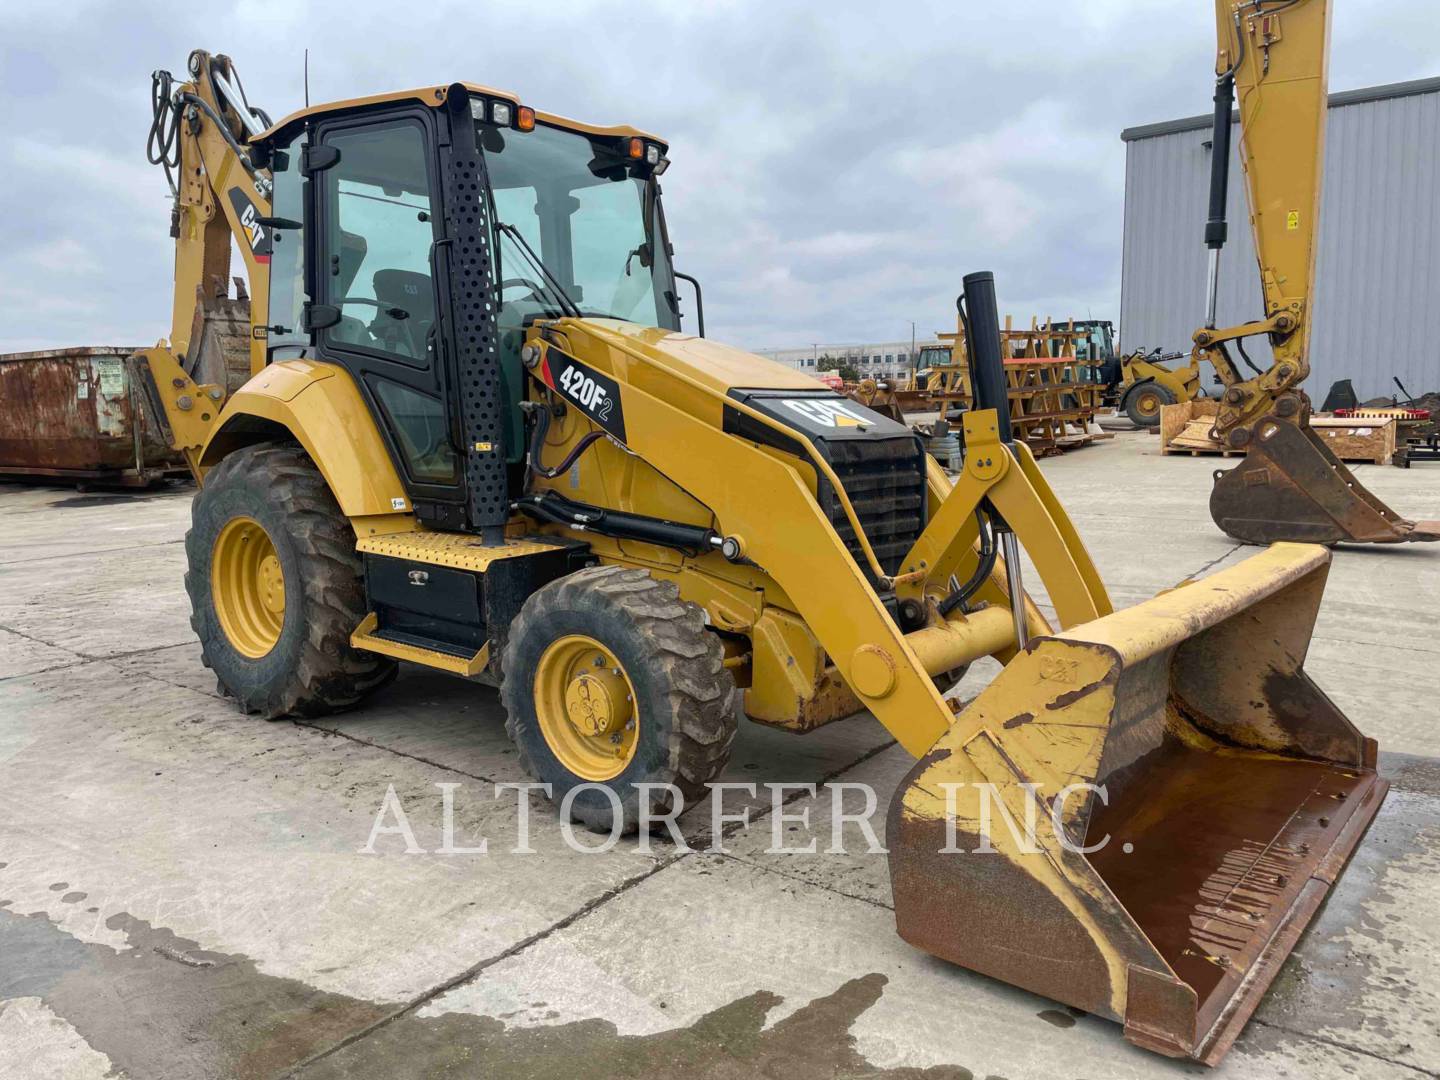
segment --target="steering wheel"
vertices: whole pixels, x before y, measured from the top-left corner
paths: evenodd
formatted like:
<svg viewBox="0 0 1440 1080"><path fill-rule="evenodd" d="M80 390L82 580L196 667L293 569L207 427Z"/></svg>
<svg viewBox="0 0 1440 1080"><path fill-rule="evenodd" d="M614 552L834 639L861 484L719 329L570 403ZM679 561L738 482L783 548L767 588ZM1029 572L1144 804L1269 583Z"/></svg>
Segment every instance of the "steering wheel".
<svg viewBox="0 0 1440 1080"><path fill-rule="evenodd" d="M545 303L544 288L530 279L522 278L503 279L498 287L503 294L506 289L516 287L523 287L527 289L532 299L539 303Z"/></svg>

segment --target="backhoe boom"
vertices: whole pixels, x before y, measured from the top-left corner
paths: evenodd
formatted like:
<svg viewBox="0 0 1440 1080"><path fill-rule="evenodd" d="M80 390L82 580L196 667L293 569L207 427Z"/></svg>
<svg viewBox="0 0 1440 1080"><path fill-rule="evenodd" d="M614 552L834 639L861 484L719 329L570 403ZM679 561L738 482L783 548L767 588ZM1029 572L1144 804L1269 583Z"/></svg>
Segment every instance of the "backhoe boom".
<svg viewBox="0 0 1440 1080"><path fill-rule="evenodd" d="M1440 540L1440 522L1412 522L1402 518L1364 488L1309 428L1310 401L1300 387L1308 375L1328 82L1330 0L1215 0L1217 39L1215 110L1209 217L1205 235L1210 254L1206 325L1194 333L1194 359L1211 362L1224 385L1212 437L1248 455L1244 463L1228 472L1218 472L1210 503L1213 519L1227 533L1244 541L1385 542ZM1241 162L1262 291L1263 316L1229 328L1215 326L1220 250L1226 239L1225 205L1228 176L1232 97L1238 104ZM1273 358L1262 371L1245 354L1244 339L1266 335ZM1237 367L1232 347L1255 373L1247 378Z"/></svg>

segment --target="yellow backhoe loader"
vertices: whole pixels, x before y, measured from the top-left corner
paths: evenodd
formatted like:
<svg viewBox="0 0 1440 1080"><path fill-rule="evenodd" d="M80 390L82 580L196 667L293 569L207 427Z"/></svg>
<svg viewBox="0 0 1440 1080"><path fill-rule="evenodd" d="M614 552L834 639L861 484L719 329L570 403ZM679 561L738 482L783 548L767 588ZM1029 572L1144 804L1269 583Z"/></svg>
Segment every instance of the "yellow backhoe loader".
<svg viewBox="0 0 1440 1080"><path fill-rule="evenodd" d="M724 767L740 718L801 733L868 709L920 763L893 803L889 835L899 933L931 952L1123 1023L1130 1039L1169 1054L1214 1061L1224 1052L1377 811L1387 786L1376 774L1376 750L1307 679L1302 662L1330 560L1324 547L1286 545L1117 613L1075 529L1008 421L992 276L968 275L963 300L977 404L965 415L965 468L953 486L912 432L787 368L684 331L658 179L670 162L667 142L642 130L574 122L473 82L435 85L308 108L274 124L250 106L229 59L195 51L183 85L157 72L152 153L174 181L177 258L172 335L131 359L154 410L200 482L186 545L194 630L224 691L259 717L318 714L357 705L405 660L497 685L521 759L583 823L618 832L694 798ZM247 335L214 332L233 236L250 283ZM943 696L972 661L988 655L1008 665L969 708ZM992 797L1020 821L1041 807L1038 846L985 826ZM1028 550L1059 616L1053 629L1023 592L1019 546ZM249 361L241 386L204 372L221 372Z"/></svg>
<svg viewBox="0 0 1440 1080"><path fill-rule="evenodd" d="M1211 437L1247 455L1234 469L1217 471L1209 506L1217 526L1236 539L1258 544L1282 541L1381 543L1440 540L1440 521L1411 521L1401 517L1365 488L1310 428L1310 399L1299 387L1310 371L1308 356L1314 301L1314 272L1328 94L1329 0L1216 0L1218 40L1208 219L1204 236L1210 252L1206 324L1194 334L1194 362L1209 361L1224 384ZM1241 160L1263 294L1264 317L1224 329L1216 326L1220 250L1226 239L1225 203L1230 152L1231 108L1238 97ZM1274 360L1263 370L1245 354L1245 338L1268 336ZM1229 351L1232 345L1254 374L1244 378Z"/></svg>

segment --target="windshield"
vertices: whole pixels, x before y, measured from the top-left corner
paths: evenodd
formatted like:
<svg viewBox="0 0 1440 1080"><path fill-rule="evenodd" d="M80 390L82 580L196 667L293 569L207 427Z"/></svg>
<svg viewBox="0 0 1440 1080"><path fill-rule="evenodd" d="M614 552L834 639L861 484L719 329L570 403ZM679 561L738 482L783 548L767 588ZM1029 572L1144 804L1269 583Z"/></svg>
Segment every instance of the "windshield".
<svg viewBox="0 0 1440 1080"><path fill-rule="evenodd" d="M527 133L480 125L480 142L486 159L497 222L496 244L502 288L501 325L516 326L532 315L552 316L572 313L617 319L678 330L670 263L663 245L658 192L653 179L632 175L632 167L609 140L593 140L581 134L542 125Z"/></svg>
<svg viewBox="0 0 1440 1080"><path fill-rule="evenodd" d="M938 366L945 366L951 364L951 351L949 347L928 347L920 349L918 365L922 368Z"/></svg>

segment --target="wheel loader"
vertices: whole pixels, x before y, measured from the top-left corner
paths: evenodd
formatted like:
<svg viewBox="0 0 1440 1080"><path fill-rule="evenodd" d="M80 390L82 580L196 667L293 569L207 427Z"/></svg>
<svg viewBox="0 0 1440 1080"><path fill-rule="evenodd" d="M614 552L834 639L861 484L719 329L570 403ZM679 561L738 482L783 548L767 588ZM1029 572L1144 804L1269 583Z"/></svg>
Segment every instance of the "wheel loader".
<svg viewBox="0 0 1440 1080"><path fill-rule="evenodd" d="M1078 533L1008 421L992 275L968 275L962 301L978 402L965 416L965 467L953 485L912 432L794 371L685 330L659 180L671 162L668 142L639 129L571 121L474 82L441 84L310 107L274 124L249 101L229 59L196 50L183 84L157 72L151 152L173 182L176 286L171 336L130 360L160 422L199 480L186 547L194 629L220 685L249 715L310 716L358 706L406 661L497 686L522 763L588 826L620 832L696 798L724 768L740 719L802 733L868 710L918 762L892 803L888 827L897 927L906 941L959 964L1123 1023L1129 1039L1163 1053L1214 1062L1224 1053L1375 815L1386 790L1369 740L1314 686L1302 668L1330 557L1322 546L1278 545L1235 566L1117 613ZM212 333L210 314L234 304L225 281L233 237L249 280L248 334ZM1007 666L970 706L945 698L969 664L990 655ZM1038 847L987 825L991 799L1021 820L1043 806ZM1028 551L1057 615L1053 627L1023 590L1020 547ZM238 351L250 373L238 386L225 381Z"/></svg>
<svg viewBox="0 0 1440 1080"><path fill-rule="evenodd" d="M1215 523L1229 535L1244 542L1391 543L1440 540L1440 521L1411 521L1400 516L1366 488L1310 428L1311 402L1300 386L1310 371L1308 353L1315 297L1314 272L1328 94L1329 0L1215 0L1218 36L1208 217L1204 233L1209 259L1205 325L1194 333L1193 365L1208 361L1224 384L1211 437L1246 456L1240 466L1216 472L1209 508ZM1217 328L1219 253L1227 238L1226 206L1233 106L1238 101L1240 157L1263 294L1263 317L1237 325ZM1264 335L1272 348L1272 362L1263 370L1247 354L1244 340ZM1231 354L1232 346L1252 373L1243 376Z"/></svg>
<svg viewBox="0 0 1440 1080"><path fill-rule="evenodd" d="M1093 377L1104 385L1104 403L1115 407L1139 427L1159 427L1162 406L1191 400L1201 394L1199 361L1192 356L1186 364L1176 367L1169 366L1170 362L1181 359L1182 353L1163 354L1159 348L1149 352L1142 349L1119 355L1115 349L1113 325L1109 320L1070 320L1066 328L1081 335L1076 343L1077 356L1093 371Z"/></svg>

